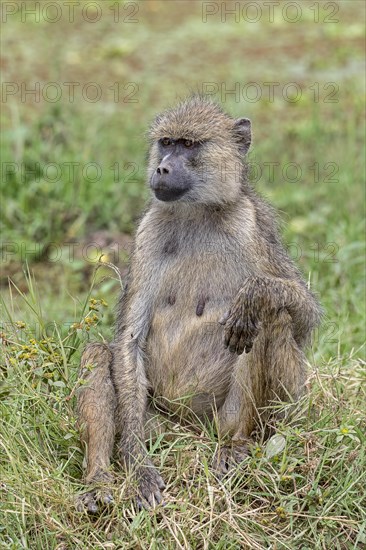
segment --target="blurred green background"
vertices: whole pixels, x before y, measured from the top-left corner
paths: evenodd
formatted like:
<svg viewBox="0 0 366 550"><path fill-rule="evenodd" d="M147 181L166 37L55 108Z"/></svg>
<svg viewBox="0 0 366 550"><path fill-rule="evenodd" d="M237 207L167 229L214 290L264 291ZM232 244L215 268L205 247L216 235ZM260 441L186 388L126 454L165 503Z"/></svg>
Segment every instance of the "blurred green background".
<svg viewBox="0 0 366 550"><path fill-rule="evenodd" d="M13 12L15 3L3 4L2 70L3 90L2 193L1 227L3 238L2 287L6 287L8 275L23 291L27 289L22 268L27 261L41 287L45 317L61 323L74 317L74 304L69 295L79 298L88 290L93 266L103 247L105 260L122 265L128 255L130 235L148 197L145 178L146 144L144 134L154 115L191 91L206 91L234 115L252 118L255 142L249 156L253 184L279 209L284 225L284 239L325 306L328 321L323 328L325 350L339 343L346 349L363 344L363 177L364 132L363 111L364 83L364 2L355 1L303 3L245 3L148 0L141 2L85 2L73 8L60 4L60 11L42 4L36 13ZM118 284L104 272L102 294L118 294Z"/></svg>

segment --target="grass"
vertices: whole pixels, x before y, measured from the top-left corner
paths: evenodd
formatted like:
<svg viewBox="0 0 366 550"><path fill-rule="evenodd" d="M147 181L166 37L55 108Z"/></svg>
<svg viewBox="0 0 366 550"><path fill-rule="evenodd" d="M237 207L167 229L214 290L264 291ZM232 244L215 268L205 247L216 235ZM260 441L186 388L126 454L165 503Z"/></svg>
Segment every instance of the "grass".
<svg viewBox="0 0 366 550"><path fill-rule="evenodd" d="M19 15L10 17L3 30L3 81L44 85L48 82L97 82L104 92L101 101L91 104L77 92L74 104L64 95L58 103L22 101L20 95L8 98L3 107L1 229L2 233L1 308L2 361L0 458L1 496L0 547L9 549L138 548L204 548L349 549L366 547L365 450L365 349L363 161L364 144L362 59L363 51L362 2L339 2L338 24L313 23L313 11L303 8L302 20L291 25L278 16L273 24L263 17L258 23L224 23L216 16L203 23L200 3L151 0L139 3L138 23L113 25L107 15L93 25L78 16L72 25L64 17L56 24L21 22ZM217 443L211 430L175 427L173 439L153 441L150 451L167 484L167 505L154 512L135 512L129 498L129 480L118 471L114 505L95 518L76 513L73 497L82 491L82 451L75 423L75 394L79 386L77 366L86 341L112 338L114 309L120 287L119 278L108 262L121 265L123 277L132 232L148 194L144 184L146 124L155 114L190 89L202 88L203 83L215 83L216 96L234 116L250 116L254 129L254 147L249 157L254 185L280 210L285 242L321 300L327 314L309 352L309 390L290 420L278 424L279 446L265 440L260 430L250 456L232 478L218 483L209 468ZM243 101L243 91L247 82L259 82L263 95L259 102ZM282 91L290 81L302 86L301 100L285 101ZM129 82L137 84L136 104L122 101L133 88L122 88ZM121 102L115 103L109 86L121 82ZM279 82L272 102L264 82ZM336 102L327 102L329 92L337 89ZM79 163L72 178L68 170L71 162ZM225 95L225 90L239 90L240 96ZM4 172L5 162L15 163L9 173ZM267 163L273 163L274 178Z"/></svg>
<svg viewBox="0 0 366 550"><path fill-rule="evenodd" d="M217 444L208 429L198 433L176 426L173 440L153 442L150 453L167 481L166 506L155 511L135 513L129 497L129 482L118 472L114 505L95 518L77 514L73 498L81 491L82 457L73 409L73 398L78 384L72 364L72 352L84 338L77 335L85 321L71 328L66 338L57 337L9 342L5 353L7 373L2 389L2 504L5 521L2 528L4 548L118 548L167 547L264 548L327 548L331 539L335 548L356 548L365 542L365 465L364 444L365 364L354 355L330 360L327 365L313 370L309 379L310 393L298 405L292 421L277 425L277 433L282 437L284 448L271 450L270 444L259 437L243 467L234 477L222 482L217 481L209 468ZM83 319L101 314L92 308ZM28 330L18 324L14 328L15 332ZM88 302L90 306L104 309L102 305ZM91 330L98 330L91 321Z"/></svg>

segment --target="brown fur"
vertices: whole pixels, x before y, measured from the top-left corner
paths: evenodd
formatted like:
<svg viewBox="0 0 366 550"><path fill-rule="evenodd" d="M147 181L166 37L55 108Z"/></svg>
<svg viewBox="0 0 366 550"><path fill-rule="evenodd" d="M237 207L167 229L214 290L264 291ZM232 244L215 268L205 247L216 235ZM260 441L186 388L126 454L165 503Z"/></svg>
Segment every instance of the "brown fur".
<svg viewBox="0 0 366 550"><path fill-rule="evenodd" d="M250 144L250 122L245 122L244 133L239 134L237 122L211 102L195 97L158 116L150 130L151 143L148 170L148 181L161 161L157 144L159 138L190 139L204 143L199 158L191 169L196 182L194 189L181 200L164 202L153 199L137 230L127 289L121 300L115 341L111 347L112 362L106 348L88 347L83 358L83 364L92 356L95 367L88 386L81 388L79 410L81 423L86 425L88 480L98 471L108 469L114 431L119 432L118 449L120 460L136 472L142 502L152 505L161 501L162 479L148 459L144 442L146 417L150 393L164 408L188 417L191 409L198 417L212 418L216 410L219 434L232 440L224 455L237 461L243 458L248 440L258 420L258 410L274 400L297 399L302 392L305 378L305 360L303 349L320 318L320 311L316 301L282 246L272 209L255 193L246 180L246 168L241 156ZM227 470L229 460L218 457L214 463L224 474ZM89 405L102 412L94 416L89 413Z"/></svg>

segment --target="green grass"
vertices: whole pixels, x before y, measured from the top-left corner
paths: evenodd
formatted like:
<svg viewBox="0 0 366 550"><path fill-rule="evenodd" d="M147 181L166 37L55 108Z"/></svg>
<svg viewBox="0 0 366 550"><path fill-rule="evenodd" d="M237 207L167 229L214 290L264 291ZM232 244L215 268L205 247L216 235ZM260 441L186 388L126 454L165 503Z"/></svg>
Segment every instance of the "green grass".
<svg viewBox="0 0 366 550"><path fill-rule="evenodd" d="M204 548L349 549L366 547L365 450L365 388L364 211L363 36L363 2L339 2L338 24L313 23L313 12L304 6L301 22L291 25L278 16L274 23L221 22L217 17L202 23L200 2L148 1L139 3L138 24L113 24L107 10L99 23L89 24L77 17L74 25L63 19L54 24L23 22L15 15L3 27L3 82L41 82L98 82L103 89L102 101L90 104L77 93L73 104L65 96L57 103L21 101L19 96L10 97L3 107L1 230L2 234L1 313L2 362L0 460L1 496L0 547L9 549L138 548ZM233 478L220 484L209 469L217 441L208 428L197 432L176 426L172 440L152 442L151 455L167 483L167 505L155 511L136 513L128 496L130 482L118 471L114 505L96 518L76 513L73 497L82 491L82 453L74 415L77 369L81 351L87 341L112 338L114 310L120 287L119 277L108 262L121 265L123 278L130 236L148 196L145 181L146 126L156 112L175 102L176 98L208 82L242 91L247 82L261 83L264 96L257 103L216 95L234 116L250 116L254 130L254 146L249 156L254 184L279 210L283 223L284 239L327 312L309 353L309 393L298 405L292 419L276 426L285 447L274 454L260 433L249 458ZM137 103L115 102L109 86L120 81L122 98L132 89L122 89L129 81L138 84ZM302 88L302 98L294 103L283 100L282 91L288 82L297 82ZM85 176L85 165L96 162L101 170L99 182ZM273 102L269 100L264 82L280 82ZM326 102L329 82L338 85L337 102ZM294 182L292 168L286 173L287 163L295 163L302 176ZM4 162L16 163L16 173L4 175ZM72 162L79 163L72 182L66 167ZM314 101L314 83L319 83L319 101ZM272 179L267 163L277 163ZM110 167L119 164L119 175ZM97 266L100 254L105 265Z"/></svg>

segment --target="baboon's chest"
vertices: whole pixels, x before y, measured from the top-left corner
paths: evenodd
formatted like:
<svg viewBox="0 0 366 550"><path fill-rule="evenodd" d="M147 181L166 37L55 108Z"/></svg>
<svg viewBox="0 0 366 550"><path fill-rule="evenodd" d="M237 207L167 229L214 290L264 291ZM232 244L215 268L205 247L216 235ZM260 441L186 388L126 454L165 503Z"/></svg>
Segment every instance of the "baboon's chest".
<svg viewBox="0 0 366 550"><path fill-rule="evenodd" d="M224 399L235 358L224 346L223 328L219 323L219 319L229 308L244 279L244 269L236 264L235 259L228 260L224 254L218 254L207 248L194 253L167 258L156 291L154 307L147 345L148 364L148 377L155 392L172 400L187 396L192 398L205 392L214 395L218 405ZM203 406L201 400L197 400L197 411ZM194 399L189 404L194 408Z"/></svg>
<svg viewBox="0 0 366 550"><path fill-rule="evenodd" d="M195 240L177 243L174 239L166 241L163 248L163 257L160 280L158 284L157 301L156 307L163 306L166 302L169 306L194 308L198 316L202 315L209 303L223 304L234 296L241 286L245 278L249 273L249 268L246 264L243 253L230 242L209 240L203 235L201 240Z"/></svg>

